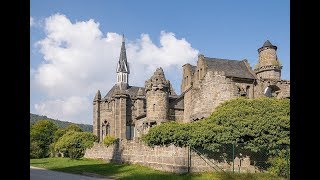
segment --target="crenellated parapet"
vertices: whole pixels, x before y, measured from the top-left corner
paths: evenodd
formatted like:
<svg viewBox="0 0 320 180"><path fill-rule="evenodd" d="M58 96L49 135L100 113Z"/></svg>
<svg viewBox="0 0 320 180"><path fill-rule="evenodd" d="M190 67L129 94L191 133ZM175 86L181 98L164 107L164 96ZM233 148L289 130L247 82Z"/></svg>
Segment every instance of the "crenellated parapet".
<svg viewBox="0 0 320 180"><path fill-rule="evenodd" d="M156 69L156 70L149 80L145 81L145 92L153 90L154 91L160 90L168 92L169 90L170 92L170 80L166 80L162 67Z"/></svg>

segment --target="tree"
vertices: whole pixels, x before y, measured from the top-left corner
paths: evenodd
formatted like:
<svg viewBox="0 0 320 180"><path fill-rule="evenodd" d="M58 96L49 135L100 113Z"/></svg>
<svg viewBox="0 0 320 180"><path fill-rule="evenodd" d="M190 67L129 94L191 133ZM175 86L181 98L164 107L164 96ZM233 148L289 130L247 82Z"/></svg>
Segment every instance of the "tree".
<svg viewBox="0 0 320 180"><path fill-rule="evenodd" d="M142 140L151 146L158 145L166 145L173 144L177 146L189 146L203 148L212 151L218 151L222 144L240 143L244 144L244 149L248 149L254 152L266 150L271 155L275 155L277 149L282 146L290 144L290 103L289 99L262 98L254 99L239 98L222 103L215 111L214 111L210 117L196 122L184 124L179 124L175 122L164 123L160 125L151 128L147 134L143 136Z"/></svg>
<svg viewBox="0 0 320 180"><path fill-rule="evenodd" d="M63 136L66 132L70 131L83 132L83 130L77 125L75 124L71 124L69 125L64 128L60 128L55 132L54 137L54 142L57 142L59 138Z"/></svg>
<svg viewBox="0 0 320 180"><path fill-rule="evenodd" d="M49 155L49 147L51 143L52 143L54 138L54 134L58 128L55 124L50 121L46 120L41 120L31 126L30 133L30 154L31 158L41 158L48 157Z"/></svg>
<svg viewBox="0 0 320 180"><path fill-rule="evenodd" d="M55 144L55 148L54 146L55 151L58 151L64 154L65 157L69 157L75 159L77 159L83 157L86 148L89 148L93 146L93 143L97 141L99 139L94 134L87 132L79 132L71 130L67 132L60 138L58 140Z"/></svg>

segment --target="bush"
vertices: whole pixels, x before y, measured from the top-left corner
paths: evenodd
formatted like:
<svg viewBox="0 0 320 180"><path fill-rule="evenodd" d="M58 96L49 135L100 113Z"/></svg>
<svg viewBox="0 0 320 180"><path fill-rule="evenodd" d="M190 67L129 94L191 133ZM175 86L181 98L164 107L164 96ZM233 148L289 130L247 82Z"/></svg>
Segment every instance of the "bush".
<svg viewBox="0 0 320 180"><path fill-rule="evenodd" d="M103 138L103 143L105 146L109 146L115 143L116 142L116 138L112 136L106 135L108 136L105 136L104 140Z"/></svg>
<svg viewBox="0 0 320 180"><path fill-rule="evenodd" d="M272 157L268 159L268 164L269 162L270 166L268 169L268 171L272 174L284 177L288 177L290 172L290 154L285 151L281 151L276 157Z"/></svg>
<svg viewBox="0 0 320 180"><path fill-rule="evenodd" d="M211 116L203 120L185 124L181 124L174 122L163 123L150 129L148 133L142 137L143 141L150 146L159 145L166 145L173 144L177 146L186 146L190 145L196 148L198 147L213 151L217 151L222 144L240 143L244 143L245 147L244 148L255 152L263 150L267 150L269 155L275 155L277 149L282 145L289 145L290 133L290 103L289 99L261 98L256 99L238 98L223 103L213 112Z"/></svg>
<svg viewBox="0 0 320 180"><path fill-rule="evenodd" d="M33 142L31 142L30 145L30 157L31 159L35 158L39 158L43 156L44 152L43 152L44 150L40 147L39 142L35 141Z"/></svg>
<svg viewBox="0 0 320 180"><path fill-rule="evenodd" d="M55 151L59 152L64 154L65 157L69 157L73 159L78 159L82 157L83 157L86 148L90 148L92 147L94 142L98 140L97 136L93 135L94 134L87 132L83 132L69 131L63 135L55 144Z"/></svg>

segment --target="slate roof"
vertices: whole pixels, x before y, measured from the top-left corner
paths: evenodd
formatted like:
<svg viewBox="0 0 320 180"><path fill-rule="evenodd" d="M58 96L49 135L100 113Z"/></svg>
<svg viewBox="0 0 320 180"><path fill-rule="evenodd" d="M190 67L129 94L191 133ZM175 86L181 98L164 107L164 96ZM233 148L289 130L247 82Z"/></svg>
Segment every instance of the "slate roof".
<svg viewBox="0 0 320 180"><path fill-rule="evenodd" d="M225 59L213 58L205 57L205 61L208 66L208 72L209 70L214 71L224 71L226 76L233 77L243 78L250 79L256 79L254 75L253 75L245 64L244 60L240 61L236 60L231 60Z"/></svg>
<svg viewBox="0 0 320 180"><path fill-rule="evenodd" d="M139 88L141 88L144 96L145 94L145 89L142 87L133 86L129 86L125 91L125 93L129 94L130 96L131 97L136 96L138 92ZM120 89L118 85L114 85L106 95L104 98L106 99L107 97L107 99L110 98L114 95L117 90L121 90Z"/></svg>

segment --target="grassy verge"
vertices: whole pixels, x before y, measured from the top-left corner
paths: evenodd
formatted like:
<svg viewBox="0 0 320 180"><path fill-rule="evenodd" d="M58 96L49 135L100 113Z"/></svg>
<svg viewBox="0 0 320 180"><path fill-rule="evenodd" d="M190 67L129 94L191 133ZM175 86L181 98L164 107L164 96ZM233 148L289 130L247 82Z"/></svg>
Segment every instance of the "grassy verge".
<svg viewBox="0 0 320 180"><path fill-rule="evenodd" d="M92 173L110 177L114 177L116 179L122 179L153 180L165 180L163 179L182 180L188 179L197 180L203 179L206 180L238 180L283 180L283 179L264 173L256 173L252 174L242 173L241 174L235 173L236 174L228 173L210 173L188 174L176 174L163 172L151 169L143 166L137 165L122 164L106 163L100 160L82 159L78 160L74 160L67 158L45 158L41 159L30 159L30 166L40 167L52 170L73 173L77 174Z"/></svg>

